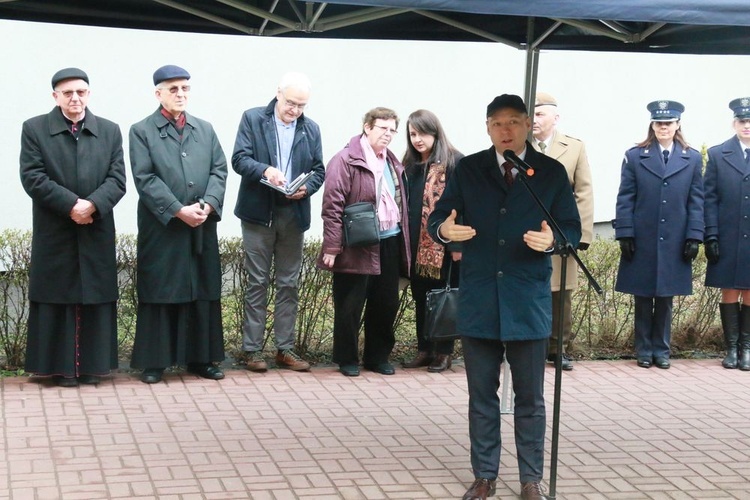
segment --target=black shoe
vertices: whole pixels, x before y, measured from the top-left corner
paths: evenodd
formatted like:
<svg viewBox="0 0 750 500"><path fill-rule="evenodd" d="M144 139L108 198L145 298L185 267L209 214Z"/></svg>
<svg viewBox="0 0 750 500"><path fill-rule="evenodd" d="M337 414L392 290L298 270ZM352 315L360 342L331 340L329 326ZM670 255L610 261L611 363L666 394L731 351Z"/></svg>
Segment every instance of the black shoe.
<svg viewBox="0 0 750 500"><path fill-rule="evenodd" d="M646 358L645 357L641 358L637 358L637 364L639 367L646 368L650 368L652 363L650 358Z"/></svg>
<svg viewBox="0 0 750 500"><path fill-rule="evenodd" d="M486 500L487 498L495 495L496 487L496 482L497 481L483 478L477 478L463 496L461 500Z"/></svg>
<svg viewBox="0 0 750 500"><path fill-rule="evenodd" d="M568 354L563 353L561 363L561 368L565 371L569 371L573 370L572 358ZM546 360L553 363L556 363L557 356L554 354L549 354Z"/></svg>
<svg viewBox="0 0 750 500"><path fill-rule="evenodd" d="M199 376L200 377L212 380L222 380L225 376L223 372L220 368L216 366L211 363L205 363L203 364L188 364L187 369L188 372Z"/></svg>
<svg viewBox="0 0 750 500"><path fill-rule="evenodd" d="M360 371L358 365L339 365L339 371L344 375L350 377L356 377L360 375Z"/></svg>
<svg viewBox="0 0 750 500"><path fill-rule="evenodd" d="M385 375L391 375L395 374L395 370L392 364L385 362L386 363L381 363L373 365L367 365L369 364L364 365L364 368L371 371Z"/></svg>
<svg viewBox="0 0 750 500"><path fill-rule="evenodd" d="M78 379L71 377L67 378L62 376L58 376L56 380L57 386L62 387L70 388L78 386Z"/></svg>
<svg viewBox="0 0 750 500"><path fill-rule="evenodd" d="M654 360L654 365L659 368L662 369L669 369L671 365L669 359L665 357L656 357Z"/></svg>
<svg viewBox="0 0 750 500"><path fill-rule="evenodd" d="M98 385L100 382L100 377L95 375L82 375L78 377L78 381L80 384L93 385Z"/></svg>
<svg viewBox="0 0 750 500"><path fill-rule="evenodd" d="M142 373L140 379L143 383L150 384L154 384L159 383L162 379L164 369L145 369Z"/></svg>

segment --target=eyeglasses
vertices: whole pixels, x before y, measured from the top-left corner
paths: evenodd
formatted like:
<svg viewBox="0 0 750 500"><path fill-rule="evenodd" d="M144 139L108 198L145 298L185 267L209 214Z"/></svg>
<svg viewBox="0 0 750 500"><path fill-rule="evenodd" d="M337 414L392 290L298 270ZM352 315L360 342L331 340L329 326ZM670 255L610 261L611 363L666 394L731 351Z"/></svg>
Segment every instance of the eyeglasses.
<svg viewBox="0 0 750 500"><path fill-rule="evenodd" d="M167 90L172 94L177 94L179 90L182 90L182 92L186 93L190 92L192 86L188 85L184 85L180 86L174 85L175 86L165 87L158 87L163 90Z"/></svg>
<svg viewBox="0 0 750 500"><path fill-rule="evenodd" d="M301 104L289 99L282 93L281 95L282 95L284 102L284 106L289 109L297 109L303 112L307 105L307 103L303 103Z"/></svg>
<svg viewBox="0 0 750 500"><path fill-rule="evenodd" d="M60 91L56 90L54 91L61 94L67 99L71 99L75 93L80 98L86 97L85 96L89 93L89 89L79 89L77 90L70 90Z"/></svg>
<svg viewBox="0 0 750 500"><path fill-rule="evenodd" d="M392 135L396 135L398 134L398 130L383 126L374 124L373 127L376 128L383 130L383 133L389 133Z"/></svg>

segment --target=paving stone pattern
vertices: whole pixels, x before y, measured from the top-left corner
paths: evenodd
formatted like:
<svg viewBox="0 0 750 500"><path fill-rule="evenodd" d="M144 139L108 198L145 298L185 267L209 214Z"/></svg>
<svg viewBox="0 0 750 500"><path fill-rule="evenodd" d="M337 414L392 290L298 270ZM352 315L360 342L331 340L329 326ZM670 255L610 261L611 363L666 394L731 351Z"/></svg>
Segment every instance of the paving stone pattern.
<svg viewBox="0 0 750 500"><path fill-rule="evenodd" d="M96 387L58 388L46 380L22 377L1 379L0 499L20 500L69 499L222 499L249 498L259 500L326 499L459 499L473 479L469 464L466 377L459 363L443 374L398 369L394 377L365 372L358 378L345 378L332 367L315 368L308 374L275 369L262 374L230 369L222 382L209 381L187 374L167 374L164 383L146 386L133 374L118 373ZM723 369L718 360L674 360L671 370L639 369L632 360L575 362L575 371L564 373L556 497L560 499L750 499L750 373ZM519 491L511 415L503 416L503 453L496 498L517 498ZM551 430L554 371L547 368L548 425ZM548 485L549 429L544 482Z"/></svg>

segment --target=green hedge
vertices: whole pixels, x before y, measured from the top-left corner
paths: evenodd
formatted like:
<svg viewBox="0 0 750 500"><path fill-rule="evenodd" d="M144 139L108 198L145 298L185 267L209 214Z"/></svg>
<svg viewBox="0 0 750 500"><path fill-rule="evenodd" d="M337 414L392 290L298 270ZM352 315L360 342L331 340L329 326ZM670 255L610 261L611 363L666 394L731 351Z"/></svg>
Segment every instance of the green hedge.
<svg viewBox="0 0 750 500"><path fill-rule="evenodd" d="M632 355L633 297L613 292L619 256L619 250L615 241L597 239L581 257L605 291L601 297L584 283L583 275L579 280L580 286L573 295L573 309L575 345L572 351L575 356L589 358L628 357ZM6 370L16 370L23 366L27 329L28 304L27 299L31 233L14 230L0 232L0 258L4 271L0 276L0 366ZM331 291L331 273L317 269L315 265L320 246L320 240L308 239L305 244L300 281L297 350L317 362L330 362L332 338L333 310ZM718 290L704 287L705 259L701 253L694 266L694 295L675 299L673 326L673 351L675 356L713 355L722 349L717 313L717 305L720 295ZM223 280L222 302L225 336L225 350L230 357L241 358L243 306L246 278L240 237L220 239ZM121 359L128 361L133 342L137 307L136 278L136 241L133 235L118 235L117 248L120 293L118 322ZM412 355L415 346L414 309L410 294L407 287L402 292L396 327L397 343L393 358L398 359ZM274 291L270 291L266 343L269 350L273 350L272 329Z"/></svg>

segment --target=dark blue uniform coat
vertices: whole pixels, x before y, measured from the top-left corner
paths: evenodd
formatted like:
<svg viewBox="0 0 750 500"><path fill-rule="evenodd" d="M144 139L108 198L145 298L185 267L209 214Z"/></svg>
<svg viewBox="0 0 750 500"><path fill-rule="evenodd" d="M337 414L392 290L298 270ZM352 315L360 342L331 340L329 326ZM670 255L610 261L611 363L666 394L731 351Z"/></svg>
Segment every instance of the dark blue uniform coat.
<svg viewBox="0 0 750 500"><path fill-rule="evenodd" d="M708 264L705 285L713 287L731 289L750 289L750 166L744 161L744 153L736 136L725 142L709 149L705 177L705 214L706 240L718 237L720 258L717 264Z"/></svg>
<svg viewBox="0 0 750 500"><path fill-rule="evenodd" d="M551 261L548 254L530 249L523 241L523 234L530 230L539 231L544 215L519 179L510 189L505 182L493 148L462 158L429 219L429 232L435 239L438 227L454 208L465 224L474 228L477 235L463 243L460 278L458 331L463 336L507 341L548 339L551 331L551 293L550 289ZM564 167L557 161L536 151L527 143L525 160L537 170L528 182L557 221L574 247L581 238L581 224L573 193Z"/></svg>
<svg viewBox="0 0 750 500"><path fill-rule="evenodd" d="M631 262L621 258L615 289L620 292L646 297L663 297L692 294L692 266L682 258L685 241L691 239L702 241L704 232L703 207L702 159L700 154L692 148L682 149L676 142L666 167L658 144L653 144L648 147L634 147L626 152L622 167L621 180L616 207L615 238L631 237L635 242L635 253Z"/></svg>

